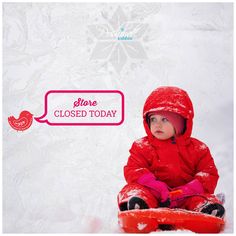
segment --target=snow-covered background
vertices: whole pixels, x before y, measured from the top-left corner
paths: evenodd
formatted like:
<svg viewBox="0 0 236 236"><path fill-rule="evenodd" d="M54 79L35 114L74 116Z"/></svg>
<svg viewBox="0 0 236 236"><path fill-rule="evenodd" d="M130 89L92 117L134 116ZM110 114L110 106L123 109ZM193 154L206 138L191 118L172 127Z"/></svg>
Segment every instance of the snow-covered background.
<svg viewBox="0 0 236 236"><path fill-rule="evenodd" d="M227 224L224 232L233 233L233 106L233 3L151 3L121 4L95 3L43 3L39 4L23 3L3 3L3 232L8 233L116 233L123 232L118 228L116 195L125 183L123 176L123 167L126 163L131 145L134 140L145 135L142 123L142 107L146 98L152 90L161 85L179 86L188 92L194 104L195 114L193 136L203 141L209 146L221 176L215 193L225 192L226 196ZM121 126L99 127L53 127L34 121L30 129L23 132L17 132L8 125L7 117L11 115L17 117L22 110L28 110L36 116L43 115L44 95L50 89L119 89L125 94L125 121ZM113 37L118 31L127 32L132 36L132 40L119 41Z"/></svg>

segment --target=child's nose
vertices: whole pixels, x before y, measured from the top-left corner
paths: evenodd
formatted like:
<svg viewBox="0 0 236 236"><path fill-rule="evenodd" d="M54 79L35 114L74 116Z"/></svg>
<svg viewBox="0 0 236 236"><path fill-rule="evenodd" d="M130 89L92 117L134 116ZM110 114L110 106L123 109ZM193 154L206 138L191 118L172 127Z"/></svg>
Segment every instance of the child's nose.
<svg viewBox="0 0 236 236"><path fill-rule="evenodd" d="M157 121L156 125L158 126L156 127L161 127L162 126L162 122L161 121Z"/></svg>

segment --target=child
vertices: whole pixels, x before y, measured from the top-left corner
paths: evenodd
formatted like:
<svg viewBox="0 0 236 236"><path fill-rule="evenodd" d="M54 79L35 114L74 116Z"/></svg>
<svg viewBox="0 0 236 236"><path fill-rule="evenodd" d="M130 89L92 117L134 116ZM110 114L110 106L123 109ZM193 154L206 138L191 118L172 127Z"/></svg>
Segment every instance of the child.
<svg viewBox="0 0 236 236"><path fill-rule="evenodd" d="M160 87L153 91L147 99L144 105L143 114L143 123L147 136L140 139L134 142L130 150L130 155L127 164L124 168L124 174L127 184L120 192L118 196L118 203L120 211L135 209L144 209L162 207L179 208L211 214L223 218L225 210L221 201L213 195L219 177L218 172L208 148L205 144L198 140L191 137L194 113L191 100L185 91L176 87Z"/></svg>

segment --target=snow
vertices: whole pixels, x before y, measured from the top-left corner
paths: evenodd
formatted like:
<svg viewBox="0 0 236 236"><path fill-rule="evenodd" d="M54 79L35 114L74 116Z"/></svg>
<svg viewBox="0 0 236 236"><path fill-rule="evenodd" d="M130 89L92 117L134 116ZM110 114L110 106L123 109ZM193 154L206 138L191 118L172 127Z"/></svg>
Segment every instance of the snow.
<svg viewBox="0 0 236 236"><path fill-rule="evenodd" d="M226 196L226 225L224 233L232 233L234 229L233 202L233 67L233 3L227 3L112 3L4 3L3 8L3 137L3 233L121 233L117 217L117 194L124 185L123 168L129 155L129 150L134 140L146 135L142 123L142 108L147 97L156 87L169 85L183 88L191 97L195 112L193 136L207 144L213 156L219 171L220 177L215 193L224 192ZM41 116L44 111L44 94L51 89L106 90L121 90L125 96L125 122L119 126L51 126L33 121L31 128L23 132L17 132L9 126L7 119L10 115L18 116L22 110L27 110L36 116ZM137 23L146 24L145 30L139 32L139 44L135 44L133 54L122 49L126 42L115 42L114 51L101 48L104 42L89 31L89 25L108 25L114 13L121 11L124 19ZM119 51L122 60L117 60ZM90 58L95 55L101 59Z"/></svg>
<svg viewBox="0 0 236 236"><path fill-rule="evenodd" d="M203 172L198 172L196 175L197 176L206 177L210 174Z"/></svg>
<svg viewBox="0 0 236 236"><path fill-rule="evenodd" d="M135 142L140 148L144 148L142 147L149 145L149 143L147 139L145 138L141 138L137 140L135 140ZM143 169L141 168L137 170Z"/></svg>
<svg viewBox="0 0 236 236"><path fill-rule="evenodd" d="M208 148L207 147L205 144L201 144L199 147L200 150L204 150Z"/></svg>
<svg viewBox="0 0 236 236"><path fill-rule="evenodd" d="M137 227L139 231L140 230L141 231L142 230L148 225L144 223L138 223Z"/></svg>

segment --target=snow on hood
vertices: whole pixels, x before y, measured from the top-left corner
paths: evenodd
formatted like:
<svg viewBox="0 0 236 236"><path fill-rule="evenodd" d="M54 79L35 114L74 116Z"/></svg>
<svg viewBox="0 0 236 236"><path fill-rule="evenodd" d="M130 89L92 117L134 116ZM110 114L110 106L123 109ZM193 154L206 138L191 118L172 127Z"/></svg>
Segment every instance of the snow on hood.
<svg viewBox="0 0 236 236"><path fill-rule="evenodd" d="M177 87L174 87L166 86L164 87L160 87L154 90L148 97L144 105L143 112L143 121L146 132L148 136L152 135L146 121L147 114L151 112L161 111L165 111L174 112L182 116L186 119L186 130L184 134L182 135L185 139L190 137L192 132L192 125L194 114L192 103L186 91L183 90Z"/></svg>

